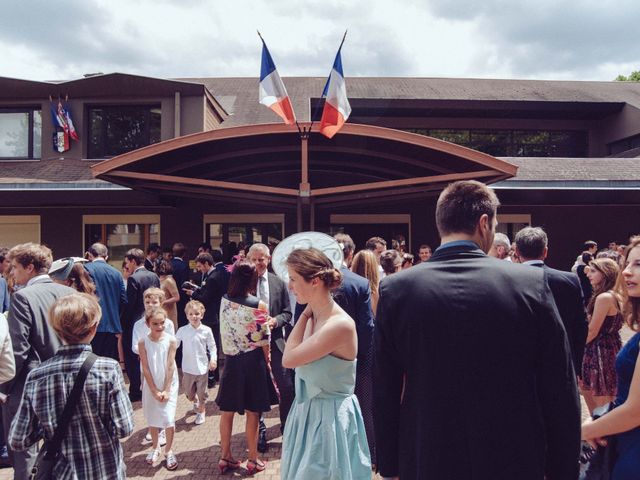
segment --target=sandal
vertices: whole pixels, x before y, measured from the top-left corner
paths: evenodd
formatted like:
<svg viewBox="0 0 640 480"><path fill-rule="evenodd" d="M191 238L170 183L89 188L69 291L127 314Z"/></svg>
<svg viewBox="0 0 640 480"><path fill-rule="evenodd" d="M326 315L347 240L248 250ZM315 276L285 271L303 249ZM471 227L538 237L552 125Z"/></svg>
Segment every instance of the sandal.
<svg viewBox="0 0 640 480"><path fill-rule="evenodd" d="M249 475L253 475L255 473L261 472L265 470L266 466L264 462L260 460L256 459L255 461L251 460L247 460L247 465L246 467Z"/></svg>
<svg viewBox="0 0 640 480"><path fill-rule="evenodd" d="M166 468L171 471L176 469L178 466L178 462L176 457L174 453L170 452L166 454Z"/></svg>
<svg viewBox="0 0 640 480"><path fill-rule="evenodd" d="M228 459L221 458L219 461L218 466L220 473L220 474L224 474L226 470L234 470L239 468L240 467L240 463L238 460Z"/></svg>
<svg viewBox="0 0 640 480"><path fill-rule="evenodd" d="M153 449L146 457L146 463L150 465L153 465L160 457L161 452L160 449Z"/></svg>

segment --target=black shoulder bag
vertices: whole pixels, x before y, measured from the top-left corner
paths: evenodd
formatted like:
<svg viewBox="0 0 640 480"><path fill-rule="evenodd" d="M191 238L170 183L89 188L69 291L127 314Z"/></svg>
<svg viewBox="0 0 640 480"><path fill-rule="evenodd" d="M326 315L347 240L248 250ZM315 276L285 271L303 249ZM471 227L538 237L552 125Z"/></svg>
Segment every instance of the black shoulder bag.
<svg viewBox="0 0 640 480"><path fill-rule="evenodd" d="M60 421L54 433L52 440L44 443L38 455L34 466L31 471L30 480L49 480L54 479L53 470L60 456L61 443L66 433L75 408L78 402L84 386L88 373L97 359L95 354L89 353L82 365L76 378L75 382L63 411Z"/></svg>

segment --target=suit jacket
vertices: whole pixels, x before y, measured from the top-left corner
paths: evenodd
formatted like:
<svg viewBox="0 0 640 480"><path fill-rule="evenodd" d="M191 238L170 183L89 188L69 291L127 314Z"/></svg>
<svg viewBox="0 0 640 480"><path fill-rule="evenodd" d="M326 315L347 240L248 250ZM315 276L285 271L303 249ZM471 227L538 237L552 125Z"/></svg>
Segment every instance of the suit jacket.
<svg viewBox="0 0 640 480"><path fill-rule="evenodd" d="M544 268L552 294L567 335L572 356L575 373L580 375L582 370L582 363L588 330L588 323L583 298L582 290L577 275L572 273L553 269L542 263L532 264L532 266Z"/></svg>
<svg viewBox="0 0 640 480"><path fill-rule="evenodd" d="M52 357L57 351L60 341L47 320L50 307L58 298L76 292L72 288L55 283L48 277L39 277L32 284L15 292L12 296L9 312L7 317L15 361L15 367L16 375L13 381L5 383L1 387L2 393L21 395L28 373L42 362Z"/></svg>
<svg viewBox="0 0 640 480"><path fill-rule="evenodd" d="M176 258L172 258L171 263L173 268L173 272L172 274L181 293L183 295L181 288L182 284L189 279L189 268L187 263L183 260Z"/></svg>
<svg viewBox="0 0 640 480"><path fill-rule="evenodd" d="M269 316L274 317L277 323L275 328L271 331L271 338L272 348L274 345L282 351L281 347L282 343L279 339L285 340L287 336L287 329L291 322L292 314L289 297L286 286L282 280L275 274L268 272L267 280L269 291Z"/></svg>
<svg viewBox="0 0 640 480"><path fill-rule="evenodd" d="M368 280L352 272L347 268L343 266L340 270L343 276L342 284L336 291L334 295L334 299L347 314L355 321L358 339L358 366L363 366L368 365L367 359L372 355L373 349L374 319L371 304L371 294Z"/></svg>
<svg viewBox="0 0 640 480"><path fill-rule="evenodd" d="M143 267L138 269L128 278L126 292L127 298L127 302L124 307L121 316L121 323L123 334L130 340L134 323L141 318L144 312L143 294L145 290L152 287L160 288L160 283L159 278L155 273L148 271ZM127 345L131 342L123 343Z"/></svg>
<svg viewBox="0 0 640 480"><path fill-rule="evenodd" d="M375 329L374 414L378 465L383 476L400 475L401 479L494 480L542 480L577 480L580 443L580 406L568 342L543 270L501 261L487 256L471 242L453 242L437 250L429 261L385 278L381 282Z"/></svg>
<svg viewBox="0 0 640 480"><path fill-rule="evenodd" d="M222 272L215 270L206 276L200 289L194 291L191 298L199 301L203 303L205 307L205 314L203 319L203 323L210 327L215 325L219 325L219 314L222 295L226 294L226 286L228 283L227 272Z"/></svg>
<svg viewBox="0 0 640 480"><path fill-rule="evenodd" d="M5 279L0 275L0 313L8 312L9 308L10 300L7 283Z"/></svg>
<svg viewBox="0 0 640 480"><path fill-rule="evenodd" d="M97 332L121 333L122 329L120 321L120 314L121 306L127 303L127 296L123 279L121 273L103 260L98 260L85 264L86 269L92 278L96 286L96 291L102 311L102 318L98 326Z"/></svg>

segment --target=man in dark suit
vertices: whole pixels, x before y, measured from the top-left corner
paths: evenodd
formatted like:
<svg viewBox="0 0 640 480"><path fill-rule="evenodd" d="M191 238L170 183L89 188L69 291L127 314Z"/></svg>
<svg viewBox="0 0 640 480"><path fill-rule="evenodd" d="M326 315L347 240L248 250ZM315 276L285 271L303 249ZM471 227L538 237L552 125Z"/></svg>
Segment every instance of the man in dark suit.
<svg viewBox="0 0 640 480"><path fill-rule="evenodd" d="M213 256L208 253L200 253L196 258L196 264L198 269L202 274L202 278L200 288L195 290L189 289L184 289L185 293L193 299L201 302L205 307L205 314L202 323L208 326L212 329L217 350L221 352L219 314L222 296L226 293L226 286L228 283L228 272L222 272L215 269ZM219 379L218 368L214 372L210 372L210 377L209 388L212 388Z"/></svg>
<svg viewBox="0 0 640 480"><path fill-rule="evenodd" d="M107 263L108 253L107 247L101 243L94 243L88 250L90 262L85 265L96 286L96 292L102 312L102 316L95 336L91 343L92 349L96 355L108 357L119 361L117 336L123 332L120 321L120 309L127 301L127 297L124 282L120 272Z"/></svg>
<svg viewBox="0 0 640 480"><path fill-rule="evenodd" d="M184 310L189 298L181 287L183 283L189 280L190 271L188 264L184 259L186 252L186 248L184 244L179 242L173 244L172 251L173 257L171 260L173 271L172 275L178 287L180 294L180 299L177 305L178 323L179 327L188 324Z"/></svg>
<svg viewBox="0 0 640 480"><path fill-rule="evenodd" d="M52 357L58 349L60 342L47 320L50 307L58 298L76 292L69 287L54 283L47 274L52 262L52 252L47 246L31 243L14 246L8 253L12 268L11 273L17 285L25 286L13 293L7 318L13 347L16 374L13 381L2 384L0 388L2 394L8 396L2 408L5 440L12 420L17 413L21 400L27 375L42 362ZM34 464L37 453L36 445L24 451L14 452L9 449L9 455L13 465L15 479L27 479Z"/></svg>
<svg viewBox="0 0 640 480"><path fill-rule="evenodd" d="M580 375L584 350L588 331L588 326L581 288L577 275L572 273L558 270L548 267L544 262L548 252L548 237L541 227L526 227L518 232L515 239L516 245L516 253L523 263L544 269L546 276L567 335L571 350L575 374Z"/></svg>
<svg viewBox="0 0 640 480"><path fill-rule="evenodd" d="M141 400L140 367L138 356L131 350L133 327L136 321L140 319L144 313L143 295L145 290L152 287L160 288L160 282L158 276L144 268L144 251L135 248L129 250L125 255L125 267L129 275L126 288L127 302L122 312L121 318L122 334L122 341L127 375L129 379L129 397L132 402Z"/></svg>
<svg viewBox="0 0 640 480"><path fill-rule="evenodd" d="M267 271L270 260L270 252L267 246L258 242L251 246L246 258L255 265L258 276L257 297L268 305L268 317L267 321L271 329L271 369L280 394L279 410L281 422L281 430L284 431L285 422L294 398L294 389L292 372L282 366L282 357L284 350L286 335L286 329L290 327L292 315L287 287L281 279L274 274ZM267 449L266 438L266 427L261 417L259 431L258 450L264 453Z"/></svg>
<svg viewBox="0 0 640 480"><path fill-rule="evenodd" d="M436 205L436 223L442 242L429 261L385 278L381 283L375 330L374 407L378 467L383 476L398 476L403 479L495 480L577 480L580 443L580 406L567 338L543 270L500 261L485 255L493 244L499 202L493 191L478 181L460 181L449 185L441 194Z"/></svg>

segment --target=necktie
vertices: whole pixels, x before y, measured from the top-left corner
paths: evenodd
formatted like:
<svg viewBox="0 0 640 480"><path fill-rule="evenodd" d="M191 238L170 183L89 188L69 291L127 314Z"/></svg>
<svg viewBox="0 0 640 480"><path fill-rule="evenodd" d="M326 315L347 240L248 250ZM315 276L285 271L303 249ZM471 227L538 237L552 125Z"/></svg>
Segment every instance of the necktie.
<svg viewBox="0 0 640 480"><path fill-rule="evenodd" d="M268 306L268 302L267 293L266 289L268 289L266 280L264 276L260 276L259 279L259 299L263 302Z"/></svg>

